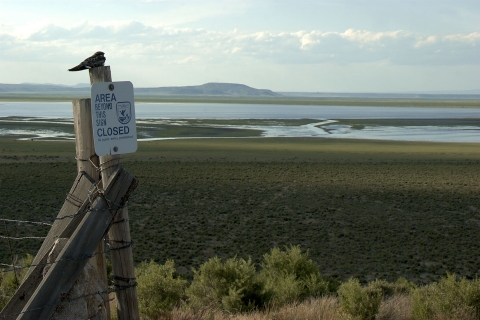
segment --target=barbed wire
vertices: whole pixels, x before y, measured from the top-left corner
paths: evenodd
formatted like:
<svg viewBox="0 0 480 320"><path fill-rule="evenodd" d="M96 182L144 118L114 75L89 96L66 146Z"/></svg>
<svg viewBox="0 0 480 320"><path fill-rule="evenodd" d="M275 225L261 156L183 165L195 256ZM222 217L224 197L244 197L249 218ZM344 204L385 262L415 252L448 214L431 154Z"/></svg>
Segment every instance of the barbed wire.
<svg viewBox="0 0 480 320"><path fill-rule="evenodd" d="M59 262L64 261L69 261L85 259L89 259L96 256L96 255L109 253L112 251L121 250L126 249L133 246L134 244L133 240L131 241L125 241L123 242L127 244L126 245L118 247L110 247L109 249L102 251L95 252L92 254L85 254L75 257L66 257L55 261L36 264L32 264L27 266L17 266L7 265L13 267L10 269L3 270L4 273L12 272L24 269L27 269L31 267L42 266L52 265ZM122 241L124 240L118 240L120 241L118 242ZM3 264L1 265L5 265L7 264Z"/></svg>
<svg viewBox="0 0 480 320"><path fill-rule="evenodd" d="M78 216L86 214L92 212L101 212L110 211L116 209L122 209L128 207L128 201L123 205L116 204L115 202L111 201L106 198L102 196L105 200L110 206L106 207L102 209L97 209L89 208L85 210L77 212L77 213L60 217L51 218L44 220L35 221L31 220L24 220L8 219L0 218L0 221L15 223L36 224L41 225L52 226L53 224L47 222L51 222L68 219L72 219ZM117 223L122 221L112 222L113 223ZM110 205L113 204L114 208Z"/></svg>
<svg viewBox="0 0 480 320"><path fill-rule="evenodd" d="M97 157L96 155L92 155L89 159L84 159L77 157L74 158L78 161L88 162L94 167L97 172L101 172L106 170L112 167L115 167L121 164L122 159L120 155L116 155L118 156L116 158L112 158L102 163L98 164L96 163L95 158ZM108 163L112 163L108 166L104 165Z"/></svg>
<svg viewBox="0 0 480 320"><path fill-rule="evenodd" d="M99 209L95 209L89 208L71 215L67 215L62 217L51 219L54 220L62 220L70 218L72 219L78 216L86 214L92 212L102 212L109 211L117 209L122 209L128 207L128 201L123 205L116 204L112 201L109 202L114 204L115 208L114 209L111 205L107 208ZM51 227L54 224L49 224L42 221L32 221L22 220L8 219L0 218L0 221L6 222L17 223L28 223L42 225L47 225ZM0 235L0 239L11 240L42 240L47 237L38 237L32 236L20 237L16 237L6 236ZM128 221L128 219L123 219L118 221L112 221L109 227L106 232L107 233L109 228L114 224L119 223L123 223ZM13 266L10 264L0 263L0 265L5 266ZM14 267L15 270L19 269L23 269L25 267ZM3 270L3 272L13 272L13 270ZM98 252L94 255L99 254Z"/></svg>
<svg viewBox="0 0 480 320"><path fill-rule="evenodd" d="M0 221L8 222L23 223L38 224L43 225L52 226L52 224L45 222L49 220L43 221L32 221L22 220L8 219L0 218Z"/></svg>
<svg viewBox="0 0 480 320"><path fill-rule="evenodd" d="M7 223L26 224L32 224L53 227L56 221L68 219L73 219L79 216L94 212L100 212L111 211L112 219L105 233L105 236L113 224L127 222L128 218L115 221L115 217L119 210L128 207L128 201L121 205L105 197L104 191L99 186L100 181L92 184L87 193L87 199L83 200L68 192L65 201L79 208L76 213L48 219L40 221L11 219L0 218L5 227L6 236L0 235L0 239L5 239L8 243L10 248L10 240L31 240L29 239L42 240L47 237L28 236L22 237L11 237L8 232ZM113 251L124 250L134 245L133 239L129 241L121 239L104 239L108 249L90 254L85 253L75 257L65 257L54 261L28 265L29 266L17 266L16 258L14 258L13 252L11 252L12 260L11 264L0 263L0 266L5 266L9 269L0 270L4 273L14 272L16 278L18 271L33 267L53 265L62 261L67 261L89 259L101 254L105 255ZM65 300L61 299L59 303L51 304L47 304L41 307L27 310L14 314L1 315L0 319L15 317L30 312L37 311L51 305L59 305L65 303L69 303L76 300L90 297L99 294L104 302L108 301L103 296L111 293L129 289L137 286L136 278L125 278L114 276L114 279L124 281L128 285L123 285L113 284L114 288L104 291L100 291ZM100 209L96 209L91 207L99 196L105 201L106 206ZM124 244L120 246L113 246L113 243ZM124 198L128 198L128 192ZM19 285L17 280L17 286Z"/></svg>
<svg viewBox="0 0 480 320"><path fill-rule="evenodd" d="M91 185L87 192L89 204L93 204L94 200L99 196L103 198L107 202L107 207L101 209L97 209L89 208L71 215L67 215L60 217L48 218L48 219L36 221L32 220L24 220L10 219L0 218L0 221L7 222L17 223L36 224L50 226L54 225L51 222L67 219L72 219L78 216L91 212L102 212L112 210L112 205L117 209L128 207L128 200L122 205L118 204L111 200L106 197L103 191L98 187L101 181L97 181ZM69 202L78 207L82 206L84 201L70 193L67 193L65 201Z"/></svg>
<svg viewBox="0 0 480 320"><path fill-rule="evenodd" d="M0 263L1 266L11 267L15 267L11 264Z"/></svg>
<svg viewBox="0 0 480 320"><path fill-rule="evenodd" d="M108 208L102 209L90 209L71 215L55 219L58 220L62 220L68 218L73 218L79 215L85 214L91 212L113 210ZM47 238L45 237L13 237L0 235L0 239L13 240L25 240L36 239L38 240ZM1 267L2 266L10 267L12 269L1 270L6 273L31 267L29 266L24 267L20 266L15 266L11 264L0 263ZM41 224L44 222L36 221L28 221L22 220L6 219L0 218L0 221L17 222L30 223ZM123 243L130 244L129 246L133 246L133 241L129 242L124 240L113 240L105 239L108 246L111 247L111 245L109 242ZM130 219L122 219L117 221L112 221L109 227L106 232L107 234L110 227L114 224L120 223L124 223L130 221ZM112 248L107 251L93 253L92 257L96 255L109 252L113 250L123 249L125 247L120 247L116 248ZM128 207L128 201L125 205L114 204L120 209ZM36 265L30 265L33 266L38 266ZM42 265L41 263L37 265Z"/></svg>
<svg viewBox="0 0 480 320"><path fill-rule="evenodd" d="M22 237L9 237L0 235L0 238L5 239L15 240L19 240L36 239L44 239L47 237L36 237L32 236Z"/></svg>

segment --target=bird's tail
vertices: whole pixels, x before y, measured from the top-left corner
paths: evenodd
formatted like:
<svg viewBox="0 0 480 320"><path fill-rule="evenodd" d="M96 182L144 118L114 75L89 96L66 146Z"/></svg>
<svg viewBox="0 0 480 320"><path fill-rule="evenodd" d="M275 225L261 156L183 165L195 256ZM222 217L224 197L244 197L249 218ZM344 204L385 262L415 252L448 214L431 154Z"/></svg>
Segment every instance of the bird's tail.
<svg viewBox="0 0 480 320"><path fill-rule="evenodd" d="M77 65L77 66L70 69L67 70L69 71L79 71L87 69L86 67L81 64Z"/></svg>

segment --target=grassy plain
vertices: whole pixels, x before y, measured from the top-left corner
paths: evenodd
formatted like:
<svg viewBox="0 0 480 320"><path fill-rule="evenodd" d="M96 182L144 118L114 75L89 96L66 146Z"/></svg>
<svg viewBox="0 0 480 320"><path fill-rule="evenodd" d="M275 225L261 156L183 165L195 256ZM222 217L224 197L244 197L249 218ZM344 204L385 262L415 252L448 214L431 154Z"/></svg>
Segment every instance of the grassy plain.
<svg viewBox="0 0 480 320"><path fill-rule="evenodd" d="M247 104L269 104L292 105L318 105L341 106L391 106L414 107L449 107L472 108L480 108L480 99L417 99L395 98L356 98L314 97L257 97L253 98L247 97L202 97L157 96L150 96L138 95L134 98L136 102L169 103L224 103ZM16 94L10 93L0 93L0 101L27 101L56 102L65 101L69 102L76 99L89 98L89 95L67 94L36 94L20 93Z"/></svg>
<svg viewBox="0 0 480 320"><path fill-rule="evenodd" d="M131 199L129 210L136 262L153 259L162 263L167 259L174 259L180 273L191 277L191 267L197 267L212 256L229 257L252 257L255 262L272 247L298 243L320 266L325 275L347 280L351 275L368 282L376 278L394 280L401 276L419 283L431 282L450 272L471 277L479 275L480 261L477 254L480 241L480 183L478 177L480 149L478 144L462 144L290 138L260 138L226 139L195 139L142 142L136 154L124 155L124 167L138 177L140 184ZM74 142L17 141L12 139L0 139L0 213L5 218L39 220L56 216L76 175ZM42 236L49 228L8 224L10 236ZM34 253L39 244L38 240L12 241L16 254ZM10 263L6 243L1 243L0 263Z"/></svg>

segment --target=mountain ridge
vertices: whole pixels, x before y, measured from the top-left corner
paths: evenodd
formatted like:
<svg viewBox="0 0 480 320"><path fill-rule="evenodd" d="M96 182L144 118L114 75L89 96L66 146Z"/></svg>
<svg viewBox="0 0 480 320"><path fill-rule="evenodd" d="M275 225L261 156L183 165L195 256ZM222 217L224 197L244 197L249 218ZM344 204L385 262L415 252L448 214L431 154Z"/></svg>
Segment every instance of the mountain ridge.
<svg viewBox="0 0 480 320"><path fill-rule="evenodd" d="M365 92L287 92L281 91L277 92L267 89L257 89L243 84L210 82L201 85L187 86L143 87L134 87L134 94L139 97L150 98L208 98L269 98L316 99L419 99L423 100L434 99L459 99L476 100L480 99L480 89L476 90L425 92L393 92L389 93L373 92L369 93ZM84 83L68 86L67 85L46 83L40 84L30 83L10 84L0 83L0 95L15 95L28 97L49 95L50 96L69 96L90 95L90 84Z"/></svg>
<svg viewBox="0 0 480 320"><path fill-rule="evenodd" d="M191 86L152 87L143 88L139 87L134 89L135 95L172 96L214 96L237 97L276 97L283 96L268 89L256 89L243 84L229 83L218 83L212 82L201 85ZM72 86L49 84L34 84L30 83L12 84L8 84L0 83L0 93L25 93L29 94L40 93L72 93L77 94L90 92L90 86L83 86L79 84Z"/></svg>

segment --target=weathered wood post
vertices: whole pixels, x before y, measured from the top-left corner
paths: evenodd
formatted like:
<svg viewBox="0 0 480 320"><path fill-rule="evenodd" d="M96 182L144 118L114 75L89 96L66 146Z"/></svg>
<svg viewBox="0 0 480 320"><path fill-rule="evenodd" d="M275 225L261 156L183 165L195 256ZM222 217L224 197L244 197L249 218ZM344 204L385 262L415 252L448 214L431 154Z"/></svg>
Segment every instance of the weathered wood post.
<svg viewBox="0 0 480 320"><path fill-rule="evenodd" d="M114 283L117 288L125 288L116 292L117 304L117 312L119 320L134 319L139 319L138 301L136 289L134 285L136 282L134 271L132 247L128 245L125 249L111 251L111 260L114 278ZM122 208L117 214L108 234L110 240L113 240L111 244L112 248L125 246L131 243L130 231L128 219L128 212L127 208ZM107 181L110 176L120 165L120 155L108 155L100 157L100 166L102 181ZM90 83L92 85L97 82L113 82L109 65L89 69Z"/></svg>
<svg viewBox="0 0 480 320"><path fill-rule="evenodd" d="M72 100L75 140L76 148L77 172L85 171L94 181L99 181L100 177L100 174L98 170L99 164L99 157L95 154L92 128L91 111L91 99ZM103 283L105 288L108 288L108 283L105 256L100 254L90 259L90 263L97 269L100 279ZM104 306L106 311L107 319L111 319L110 314L109 298L108 294L103 294ZM97 252L104 252L104 243L102 240L97 247Z"/></svg>
<svg viewBox="0 0 480 320"><path fill-rule="evenodd" d="M92 296L91 291L85 291L85 295L68 300L73 285L87 264L86 257L101 257L101 260L93 259L93 264L106 282L106 272L104 256L95 252L103 252L103 237L111 227L109 237L113 244L122 244L112 246L112 259L118 303L117 307L119 319L139 319L138 305L129 230L127 210L122 210L138 183L134 177L121 167L118 156L97 158L94 150L93 131L91 108L91 99L73 100L74 120L74 128L76 136L76 160L79 173L58 215L26 275L25 279L8 303L0 312L0 319L49 319L61 304ZM54 262L48 262L49 268L44 268L58 239L66 242ZM111 81L110 68L103 66L100 72L103 76L92 79L92 83L102 81ZM95 181L99 181L99 169L103 178L100 191L91 192ZM108 297L104 297L104 302L108 302ZM95 75L96 70L89 75ZM105 306L108 313L108 303ZM103 292L97 291L95 295Z"/></svg>
<svg viewBox="0 0 480 320"><path fill-rule="evenodd" d="M80 222L68 238L64 238L66 242L55 260L45 272L40 280L40 282L19 315L16 320L27 320L50 319L54 313L56 308L64 302L68 303L91 296L92 292L85 292L86 295L74 296L69 300L69 292L87 264L86 256L93 256L96 249L107 231L118 211L126 202L138 183L135 177L122 168L118 169L104 185L104 191L91 199L89 194L85 199L85 203L91 204L91 209L84 213ZM62 319L78 318L75 313L62 315ZM80 311L80 317L87 319L87 315ZM85 303L81 306L85 308Z"/></svg>

